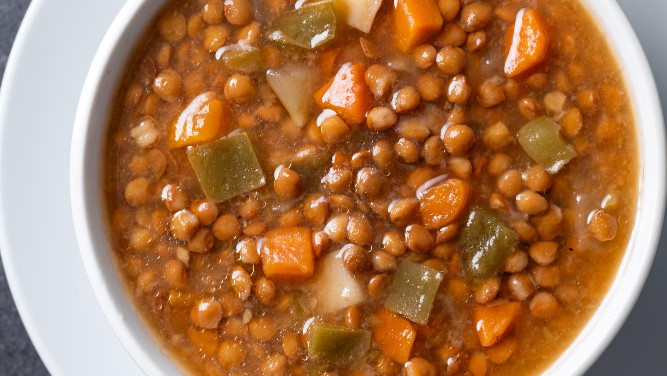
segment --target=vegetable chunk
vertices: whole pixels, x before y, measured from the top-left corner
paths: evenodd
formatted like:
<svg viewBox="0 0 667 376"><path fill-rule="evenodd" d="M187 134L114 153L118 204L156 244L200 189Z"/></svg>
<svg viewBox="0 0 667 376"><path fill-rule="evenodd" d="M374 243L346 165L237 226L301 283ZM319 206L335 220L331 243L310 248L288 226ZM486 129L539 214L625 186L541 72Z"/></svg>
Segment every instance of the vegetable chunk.
<svg viewBox="0 0 667 376"><path fill-rule="evenodd" d="M517 302L506 302L491 306L487 306L477 305L473 313L473 323L481 343L485 347L491 346L499 341L508 333L518 318L521 311L521 304Z"/></svg>
<svg viewBox="0 0 667 376"><path fill-rule="evenodd" d="M505 74L509 77L515 77L529 70L538 64L546 57L549 43L549 38L546 26L537 11L524 8L518 12L514 25L508 29L505 40L505 47L506 59L504 67Z"/></svg>
<svg viewBox="0 0 667 376"><path fill-rule="evenodd" d="M471 209L471 210L461 235L461 243L462 255L469 271L474 278L485 278L493 275L497 273L507 255L512 251L518 239L517 234L504 222L494 214L486 209L478 206Z"/></svg>
<svg viewBox="0 0 667 376"><path fill-rule="evenodd" d="M196 97L192 101L173 122L170 129L168 144L169 148L172 149L209 142L214 140L229 133L230 129L229 109L223 100L218 99L217 94L213 92L206 92Z"/></svg>
<svg viewBox="0 0 667 376"><path fill-rule="evenodd" d="M276 70L269 70L266 75L267 81L280 100L294 122L297 126L302 127L307 123L313 102L311 94L314 89L317 73L313 68L294 63L290 63Z"/></svg>
<svg viewBox="0 0 667 376"><path fill-rule="evenodd" d="M320 106L334 111L349 124L359 125L363 123L365 119L366 113L370 108L371 104L371 93L366 83L365 78L366 66L362 63L351 64L347 63L341 67L332 80L315 92L314 96L316 103Z"/></svg>
<svg viewBox="0 0 667 376"><path fill-rule="evenodd" d="M419 194L420 210L425 226L430 229L434 229L442 227L457 220L464 212L467 208L471 200L472 192L472 188L469 183L462 180L453 178L426 190Z"/></svg>
<svg viewBox="0 0 667 376"><path fill-rule="evenodd" d="M298 9L286 12L282 14L276 23L276 29L269 35L269 39L281 45L290 45L300 47L306 49L314 49L326 43L334 38L336 33L336 17L330 2L318 2L311 5L305 5Z"/></svg>
<svg viewBox="0 0 667 376"><path fill-rule="evenodd" d="M344 19L348 25L353 27L363 32L368 33L371 29L376 15L382 3L382 0L333 0L333 6L335 11L339 18Z"/></svg>
<svg viewBox="0 0 667 376"><path fill-rule="evenodd" d="M262 265L265 276L270 279L282 282L299 282L312 276L314 271L314 259L311 240L311 229L302 227L284 227L276 229L267 232L264 239L261 250Z"/></svg>
<svg viewBox="0 0 667 376"><path fill-rule="evenodd" d="M519 143L527 154L537 163L545 168L549 173L554 174L558 173L564 166L578 155L572 146L566 143L560 135L559 130L560 128L558 124L546 117L539 117L525 124L519 131L517 136Z"/></svg>
<svg viewBox="0 0 667 376"><path fill-rule="evenodd" d="M375 314L377 321L372 327L373 339L382 352L394 360L402 364L408 361L410 357L417 333L411 323L390 311L384 308L380 308Z"/></svg>
<svg viewBox="0 0 667 376"><path fill-rule="evenodd" d="M443 278L443 274L436 270L418 263L407 260L400 264L394 276L387 293L387 297L384 306L391 311L400 314L414 322L423 325L427 324L433 305L436 293Z"/></svg>
<svg viewBox="0 0 667 376"><path fill-rule="evenodd" d="M188 151L188 158L193 169L207 198L217 203L225 201L236 196L253 190L263 186L266 181L256 154L247 134L243 133L237 133L208 144L193 148Z"/></svg>
<svg viewBox="0 0 667 376"><path fill-rule="evenodd" d="M313 359L317 361L336 364L342 364L349 363L364 355L370 346L371 333L367 330L353 329L349 329L345 327L321 323L317 323L312 329L308 348L309 356Z"/></svg>
<svg viewBox="0 0 667 376"><path fill-rule="evenodd" d="M410 52L416 47L426 42L442 28L443 20L439 8L434 0L395 0L393 14L393 29L397 47L404 52Z"/></svg>
<svg viewBox="0 0 667 376"><path fill-rule="evenodd" d="M518 346L518 342L515 334L510 334L503 339L499 342L485 349L487 355L489 360L493 363L497 364L501 364L507 361L511 355L515 352Z"/></svg>
<svg viewBox="0 0 667 376"><path fill-rule="evenodd" d="M246 73L251 73L258 70L262 63L262 58L261 51L256 47L240 43L232 46L224 46L216 52L216 58L222 61L226 68Z"/></svg>
<svg viewBox="0 0 667 376"><path fill-rule="evenodd" d="M323 257L318 263L317 268L317 272L313 280L312 289L317 297L317 309L318 313L323 314L335 313L345 308L361 303L366 299L366 295L360 284L350 273L345 267L342 258L342 251L338 252L332 252Z"/></svg>

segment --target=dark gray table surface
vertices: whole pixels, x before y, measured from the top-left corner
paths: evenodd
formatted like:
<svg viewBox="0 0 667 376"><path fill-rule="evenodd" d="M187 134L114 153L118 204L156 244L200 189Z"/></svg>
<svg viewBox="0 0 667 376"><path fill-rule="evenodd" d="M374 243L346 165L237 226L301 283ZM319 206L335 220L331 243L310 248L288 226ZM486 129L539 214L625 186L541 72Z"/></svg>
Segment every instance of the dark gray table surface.
<svg viewBox="0 0 667 376"><path fill-rule="evenodd" d="M592 376L637 375L667 375L665 362L667 358L667 255L667 231L664 230L654 264L645 287L631 315L613 342L586 375ZM8 288L1 260L0 261L0 376L36 376L48 374L24 329ZM666 30L662 19L667 13L667 7L664 0L618 0L632 23L645 46L654 71L663 100L663 109L667 114L667 67L664 63L667 59L667 44L664 40ZM0 77L2 77L9 52L16 32L30 0L0 0ZM635 3L642 3L641 9ZM656 11L647 12L647 8Z"/></svg>

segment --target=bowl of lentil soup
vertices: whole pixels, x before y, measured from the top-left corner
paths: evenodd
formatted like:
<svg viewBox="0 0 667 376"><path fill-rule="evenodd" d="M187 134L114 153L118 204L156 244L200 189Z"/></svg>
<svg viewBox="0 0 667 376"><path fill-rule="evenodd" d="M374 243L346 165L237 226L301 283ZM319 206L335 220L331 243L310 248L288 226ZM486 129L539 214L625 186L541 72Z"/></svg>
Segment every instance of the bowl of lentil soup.
<svg viewBox="0 0 667 376"><path fill-rule="evenodd" d="M664 133L653 80L636 37L613 1L552 1L366 0L302 1L193 0L180 2L130 0L108 32L93 63L82 94L74 134L71 170L73 212L83 260L101 305L124 345L146 374L213 374L490 375L581 374L607 345L636 299L653 257L664 203Z"/></svg>

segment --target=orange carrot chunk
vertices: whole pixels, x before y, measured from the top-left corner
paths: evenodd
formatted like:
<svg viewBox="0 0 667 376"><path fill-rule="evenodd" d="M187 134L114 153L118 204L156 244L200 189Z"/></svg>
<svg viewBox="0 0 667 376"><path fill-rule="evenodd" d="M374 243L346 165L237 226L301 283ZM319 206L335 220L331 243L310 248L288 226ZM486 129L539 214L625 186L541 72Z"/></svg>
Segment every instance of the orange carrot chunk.
<svg viewBox="0 0 667 376"><path fill-rule="evenodd" d="M196 97L182 112L173 122L171 126L168 142L168 146L172 149L199 144L215 140L229 133L230 129L230 118L228 108L224 101L220 100L214 92L206 92Z"/></svg>
<svg viewBox="0 0 667 376"><path fill-rule="evenodd" d="M490 347L486 348L486 353L489 359L492 363L499 364L506 362L513 353L518 347L518 343L515 334L509 336L501 341Z"/></svg>
<svg viewBox="0 0 667 376"><path fill-rule="evenodd" d="M380 308L375 314L377 322L372 325L372 329L373 339L382 352L397 362L403 364L409 360L412 349L416 336L416 331L410 322L384 308Z"/></svg>
<svg viewBox="0 0 667 376"><path fill-rule="evenodd" d="M452 178L447 180L443 183L427 189L423 192L419 192L418 196L420 200L420 210L425 226L430 229L434 229L442 227L458 219L464 213L470 202L472 189L469 183L459 179Z"/></svg>
<svg viewBox="0 0 667 376"><path fill-rule="evenodd" d="M363 63L355 63L357 64L345 63L338 71L333 79L315 92L314 96L316 103L320 106L334 111L349 124L357 125L363 123L365 119L366 113L370 108L371 104L371 93L365 81L365 74L366 68Z"/></svg>
<svg viewBox="0 0 667 376"><path fill-rule="evenodd" d="M482 346L487 347L493 345L502 339L510 330L518 318L521 311L521 304L517 302L506 302L490 306L477 305L473 313L473 322Z"/></svg>
<svg viewBox="0 0 667 376"><path fill-rule="evenodd" d="M434 0L394 0L393 21L393 30L397 47L404 52L409 52L418 46L423 44L427 41L441 29L443 21L439 8Z"/></svg>
<svg viewBox="0 0 667 376"><path fill-rule="evenodd" d="M329 75L333 73L333 69L336 61L340 53L340 47L335 47L322 52L317 60L317 64L319 68L321 73L325 75Z"/></svg>
<svg viewBox="0 0 667 376"><path fill-rule="evenodd" d="M504 69L505 74L509 77L515 77L531 69L543 60L547 54L549 39L546 26L537 12L532 9L523 9L518 12L514 25L508 29L505 39L505 49L506 59Z"/></svg>
<svg viewBox="0 0 667 376"><path fill-rule="evenodd" d="M312 276L314 271L314 258L311 239L311 229L302 227L286 227L272 230L267 232L264 239L261 250L261 255L263 270L266 277L270 279L282 282L297 282L302 281Z"/></svg>

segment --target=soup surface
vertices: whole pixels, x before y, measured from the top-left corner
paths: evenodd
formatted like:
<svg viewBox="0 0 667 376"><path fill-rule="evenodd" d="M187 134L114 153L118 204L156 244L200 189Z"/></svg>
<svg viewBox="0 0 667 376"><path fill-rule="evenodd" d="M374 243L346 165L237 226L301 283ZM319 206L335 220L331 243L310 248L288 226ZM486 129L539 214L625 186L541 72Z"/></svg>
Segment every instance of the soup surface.
<svg viewBox="0 0 667 376"><path fill-rule="evenodd" d="M170 354L188 373L206 375L534 375L545 369L571 342L603 299L633 230L638 166L632 113L619 71L602 35L576 0L345 0L297 2L290 0L187 0L169 3L150 27L127 70L108 137L105 181L112 237L122 273L139 312Z"/></svg>

